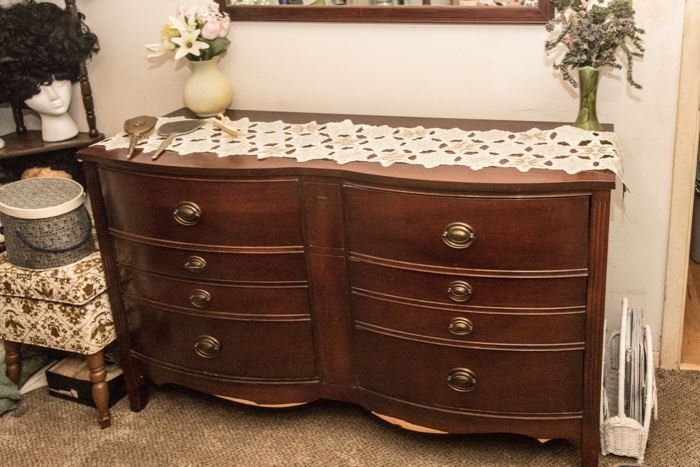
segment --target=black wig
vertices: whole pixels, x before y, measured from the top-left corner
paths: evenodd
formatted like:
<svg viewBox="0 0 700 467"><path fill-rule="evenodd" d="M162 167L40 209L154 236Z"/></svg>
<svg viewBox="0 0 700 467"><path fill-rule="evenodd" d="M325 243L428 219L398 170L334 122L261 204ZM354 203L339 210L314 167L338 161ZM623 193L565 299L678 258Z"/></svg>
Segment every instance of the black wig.
<svg viewBox="0 0 700 467"><path fill-rule="evenodd" d="M99 51L99 46L97 38L84 23L84 17L81 13L77 18L53 3L38 3L33 0L26 0L0 8L0 101L21 102L38 93L40 85L48 85L54 80L68 80L75 82L79 79L80 64Z"/></svg>

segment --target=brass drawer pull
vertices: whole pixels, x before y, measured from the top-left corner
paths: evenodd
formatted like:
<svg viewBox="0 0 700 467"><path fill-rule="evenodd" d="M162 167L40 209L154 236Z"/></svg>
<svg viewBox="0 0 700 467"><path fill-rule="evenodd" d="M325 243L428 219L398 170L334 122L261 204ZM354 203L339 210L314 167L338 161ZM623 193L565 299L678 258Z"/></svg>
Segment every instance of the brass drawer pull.
<svg viewBox="0 0 700 467"><path fill-rule="evenodd" d="M192 292L189 298L190 303L197 308L206 308L210 304L212 300L212 296L208 291L201 289L196 289L192 291Z"/></svg>
<svg viewBox="0 0 700 467"><path fill-rule="evenodd" d="M222 347L220 341L213 337L207 335L203 335L198 337L194 345L194 349L196 354L203 358L213 358L217 356L221 350Z"/></svg>
<svg viewBox="0 0 700 467"><path fill-rule="evenodd" d="M465 281L457 280L452 282L448 285L447 294L450 299L455 302L466 302L470 300L472 296L473 290L470 284Z"/></svg>
<svg viewBox="0 0 700 467"><path fill-rule="evenodd" d="M183 226L192 226L197 224L200 220L202 216L202 210L198 205L190 201L184 201L179 203L173 213L174 220Z"/></svg>
<svg viewBox="0 0 700 467"><path fill-rule="evenodd" d="M455 368L450 371L447 379L448 385L454 390L460 392L467 392L473 390L476 384L476 375L473 371L466 368Z"/></svg>
<svg viewBox="0 0 700 467"><path fill-rule="evenodd" d="M448 330L451 334L459 336L465 336L470 334L473 330L473 323L469 319L461 317L457 317L452 319L448 327Z"/></svg>
<svg viewBox="0 0 700 467"><path fill-rule="evenodd" d="M463 249L469 247L476 239L476 234L473 228L467 224L460 222L455 222L447 225L442 235L442 239L444 243L452 248L459 249Z"/></svg>
<svg viewBox="0 0 700 467"><path fill-rule="evenodd" d="M199 256L189 256L184 264L184 268L193 273L198 273L205 269L207 265L207 263L205 259Z"/></svg>

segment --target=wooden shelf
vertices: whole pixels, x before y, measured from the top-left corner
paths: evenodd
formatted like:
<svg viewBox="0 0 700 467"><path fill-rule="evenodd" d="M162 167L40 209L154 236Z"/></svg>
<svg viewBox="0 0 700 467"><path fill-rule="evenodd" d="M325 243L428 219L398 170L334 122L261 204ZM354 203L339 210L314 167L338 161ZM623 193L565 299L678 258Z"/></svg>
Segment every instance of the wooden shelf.
<svg viewBox="0 0 700 467"><path fill-rule="evenodd" d="M90 145L103 139L105 135L99 134L95 137L90 137L88 133L82 132L71 139L57 142L44 142L41 138L41 131L35 130L28 130L25 135L17 135L15 132L0 136L5 142L5 147L0 150L0 159L11 158L21 156L74 148L79 149Z"/></svg>

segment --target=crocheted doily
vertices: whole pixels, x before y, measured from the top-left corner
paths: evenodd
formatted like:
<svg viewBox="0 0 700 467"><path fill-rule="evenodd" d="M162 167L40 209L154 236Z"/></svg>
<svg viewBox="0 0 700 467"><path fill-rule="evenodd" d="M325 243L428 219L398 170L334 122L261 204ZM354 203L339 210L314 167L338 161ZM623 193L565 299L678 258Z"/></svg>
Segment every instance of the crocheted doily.
<svg viewBox="0 0 700 467"><path fill-rule="evenodd" d="M258 158L283 157L304 161L326 159L342 164L359 161L374 162L387 166L396 163L418 164L429 168L441 165L464 165L476 170L487 167L511 167L524 172L534 168L566 171L570 174L590 170L610 170L621 177L621 151L615 134L611 132L593 132L570 126L562 126L547 130L532 129L524 132L513 132L497 130L481 131L417 127L409 128L356 124L349 120L327 123L310 122L301 124L286 123L281 121L258 122L244 118L230 122L239 135L235 137L223 132L209 121L201 128L189 134L176 137L167 149L184 155L201 152L214 153L220 157L250 155ZM108 150L129 147L129 137L125 132L97 143ZM154 133L136 145L146 153L155 150L164 138ZM167 122L183 119L185 117L159 118L157 127Z"/></svg>

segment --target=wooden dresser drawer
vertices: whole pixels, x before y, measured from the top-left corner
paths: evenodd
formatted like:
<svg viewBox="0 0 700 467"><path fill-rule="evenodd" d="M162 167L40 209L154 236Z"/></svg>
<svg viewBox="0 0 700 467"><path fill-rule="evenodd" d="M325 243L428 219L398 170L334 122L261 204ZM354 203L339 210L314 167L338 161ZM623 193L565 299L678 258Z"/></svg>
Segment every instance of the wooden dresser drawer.
<svg viewBox="0 0 700 467"><path fill-rule="evenodd" d="M540 414L576 413L582 410L583 349L563 351L482 350L439 345L383 335L357 328L355 338L360 386L383 395L423 404L489 412Z"/></svg>
<svg viewBox="0 0 700 467"><path fill-rule="evenodd" d="M262 284L257 285L223 284L189 281L136 272L127 268L121 268L120 273L123 293L130 296L196 311L201 310L218 313L241 315L309 315L308 289L305 283L284 285Z"/></svg>
<svg viewBox="0 0 700 467"><path fill-rule="evenodd" d="M293 378L312 378L316 375L310 319L263 321L222 319L191 314L178 313L126 299L126 310L129 326L131 349L140 354L185 369L237 377L274 379Z"/></svg>
<svg viewBox="0 0 700 467"><path fill-rule="evenodd" d="M583 343L585 339L585 311L559 312L552 310L542 313L503 313L460 311L408 304L353 292L352 297L353 316L356 322L361 325L366 324L389 330L394 330L406 333L464 342L512 345L538 345L568 343Z"/></svg>
<svg viewBox="0 0 700 467"><path fill-rule="evenodd" d="M489 196L477 197L397 191L350 185L345 185L346 228L351 252L412 263L480 269L507 270L537 270L582 269L588 267L588 223L589 197L584 195L554 196ZM470 243L470 230L474 237Z"/></svg>
<svg viewBox="0 0 700 467"><path fill-rule="evenodd" d="M127 266L140 270L201 280L250 281L303 281L307 279L304 253L276 253L264 254L232 253L217 251L200 251L183 244L183 248L174 248L153 245L130 241L116 237L112 237L117 262L121 265Z"/></svg>
<svg viewBox="0 0 700 467"><path fill-rule="evenodd" d="M353 288L391 295L398 298L417 300L433 303L457 306L535 309L573 307L585 307L587 276L513 277L442 274L390 267L354 260L350 262L351 268L351 283Z"/></svg>
<svg viewBox="0 0 700 467"><path fill-rule="evenodd" d="M109 227L129 234L164 240L210 245L253 246L286 246L303 244L298 183L296 179L268 180L230 180L187 178L143 175L102 169L100 173L101 188L105 202Z"/></svg>

